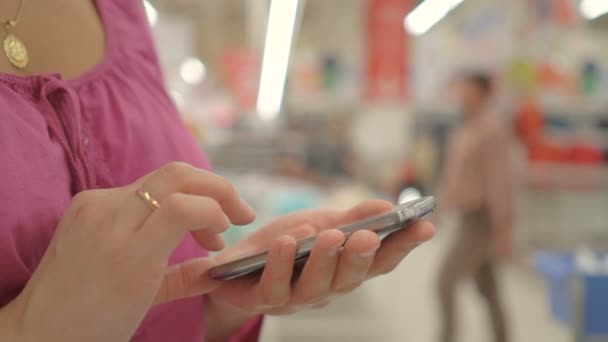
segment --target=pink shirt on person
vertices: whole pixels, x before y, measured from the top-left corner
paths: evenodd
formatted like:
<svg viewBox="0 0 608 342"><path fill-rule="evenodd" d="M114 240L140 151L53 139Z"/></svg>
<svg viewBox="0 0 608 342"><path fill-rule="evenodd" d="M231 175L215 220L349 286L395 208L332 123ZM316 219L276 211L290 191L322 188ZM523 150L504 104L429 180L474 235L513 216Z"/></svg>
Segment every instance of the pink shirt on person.
<svg viewBox="0 0 608 342"><path fill-rule="evenodd" d="M101 64L74 80L64 80L58 75L17 76L0 72L0 154L2 158L0 171L0 308L12 301L20 292L36 268L47 247L60 218L68 206L73 195L82 190L123 186L171 161L183 161L202 168L209 168L209 164L197 143L188 132L166 91L146 18L140 0L96 0L96 6L104 24L106 39L106 53ZM158 306L150 310L132 341L162 341L203 342L204 298L196 297ZM171 264L206 254L193 239L188 236L170 258ZM247 325L233 341L257 341L261 321L257 319Z"/></svg>

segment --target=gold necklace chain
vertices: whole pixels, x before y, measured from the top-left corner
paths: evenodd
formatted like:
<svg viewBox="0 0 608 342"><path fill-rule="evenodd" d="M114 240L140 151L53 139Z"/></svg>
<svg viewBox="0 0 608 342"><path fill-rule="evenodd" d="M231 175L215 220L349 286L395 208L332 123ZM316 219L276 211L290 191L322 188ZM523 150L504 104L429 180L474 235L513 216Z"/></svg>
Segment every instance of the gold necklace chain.
<svg viewBox="0 0 608 342"><path fill-rule="evenodd" d="M22 41L14 34L14 30L19 23L23 15L25 0L20 0L18 11L15 19L1 21L7 33L3 41L4 51L10 63L17 69L23 69L28 65L29 59L28 53L26 48Z"/></svg>
<svg viewBox="0 0 608 342"><path fill-rule="evenodd" d="M14 29L21 19L23 14L24 5L25 1L24 0L20 0L19 7L15 19L11 20L5 20L1 21L4 25L6 30L10 32L13 28Z"/></svg>

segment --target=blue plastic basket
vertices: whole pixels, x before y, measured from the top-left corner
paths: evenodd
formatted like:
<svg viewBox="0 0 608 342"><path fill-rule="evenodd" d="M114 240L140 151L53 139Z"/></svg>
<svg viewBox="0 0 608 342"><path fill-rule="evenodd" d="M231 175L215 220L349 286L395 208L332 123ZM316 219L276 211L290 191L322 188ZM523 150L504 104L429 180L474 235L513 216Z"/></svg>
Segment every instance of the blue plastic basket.
<svg viewBox="0 0 608 342"><path fill-rule="evenodd" d="M574 319L579 320L580 328L585 336L608 336L608 275L584 275L576 272L573 255L569 253L538 253L535 259L535 267L545 278L548 286L550 301L550 311L555 318L562 323L571 326L575 324ZM576 318L572 306L576 298L573 293L574 280L578 282L581 297L577 303L581 307L576 312Z"/></svg>
<svg viewBox="0 0 608 342"><path fill-rule="evenodd" d="M583 276L583 287L585 296L583 304L583 323L582 330L588 335L593 336L597 335L608 336L608 276Z"/></svg>
<svg viewBox="0 0 608 342"><path fill-rule="evenodd" d="M552 315L561 323L568 324L571 322L571 305L569 297L569 280L574 271L574 266L572 254L544 253L539 253L535 259L535 267L545 278L549 293L550 310Z"/></svg>

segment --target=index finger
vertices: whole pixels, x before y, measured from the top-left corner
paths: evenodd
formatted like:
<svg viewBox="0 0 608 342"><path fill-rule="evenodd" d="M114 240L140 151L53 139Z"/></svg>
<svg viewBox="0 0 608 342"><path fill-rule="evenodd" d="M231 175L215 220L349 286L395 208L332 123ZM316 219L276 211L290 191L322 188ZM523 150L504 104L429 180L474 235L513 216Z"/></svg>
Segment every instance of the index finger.
<svg viewBox="0 0 608 342"><path fill-rule="evenodd" d="M162 205L164 199L174 193L182 193L212 198L221 206L222 210L233 224L240 225L250 223L255 217L254 211L243 201L230 181L225 178L182 162L173 162L144 177L130 187L129 191L135 192L139 190L147 192ZM141 212L140 218L144 218L149 214L149 210L137 196L130 196L130 209ZM132 216L133 212L126 210Z"/></svg>
<svg viewBox="0 0 608 342"><path fill-rule="evenodd" d="M148 181L158 187L159 191L168 193L175 192L180 192L213 198L218 202L233 224L248 224L255 218L255 214L251 208L243 201L230 181L225 178L204 170L197 168L185 163L170 163L163 167L157 171L157 177L153 177ZM160 193L161 198L164 193Z"/></svg>

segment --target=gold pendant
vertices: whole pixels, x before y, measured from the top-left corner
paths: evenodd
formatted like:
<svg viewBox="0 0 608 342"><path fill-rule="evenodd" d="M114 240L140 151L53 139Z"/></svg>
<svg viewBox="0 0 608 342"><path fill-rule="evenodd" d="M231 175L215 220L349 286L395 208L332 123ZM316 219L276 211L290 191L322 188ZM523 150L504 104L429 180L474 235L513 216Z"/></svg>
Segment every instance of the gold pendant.
<svg viewBox="0 0 608 342"><path fill-rule="evenodd" d="M25 68L28 64L29 60L28 53L26 48L22 41L17 38L14 34L10 33L4 38L4 51L10 62L15 68L21 69Z"/></svg>

